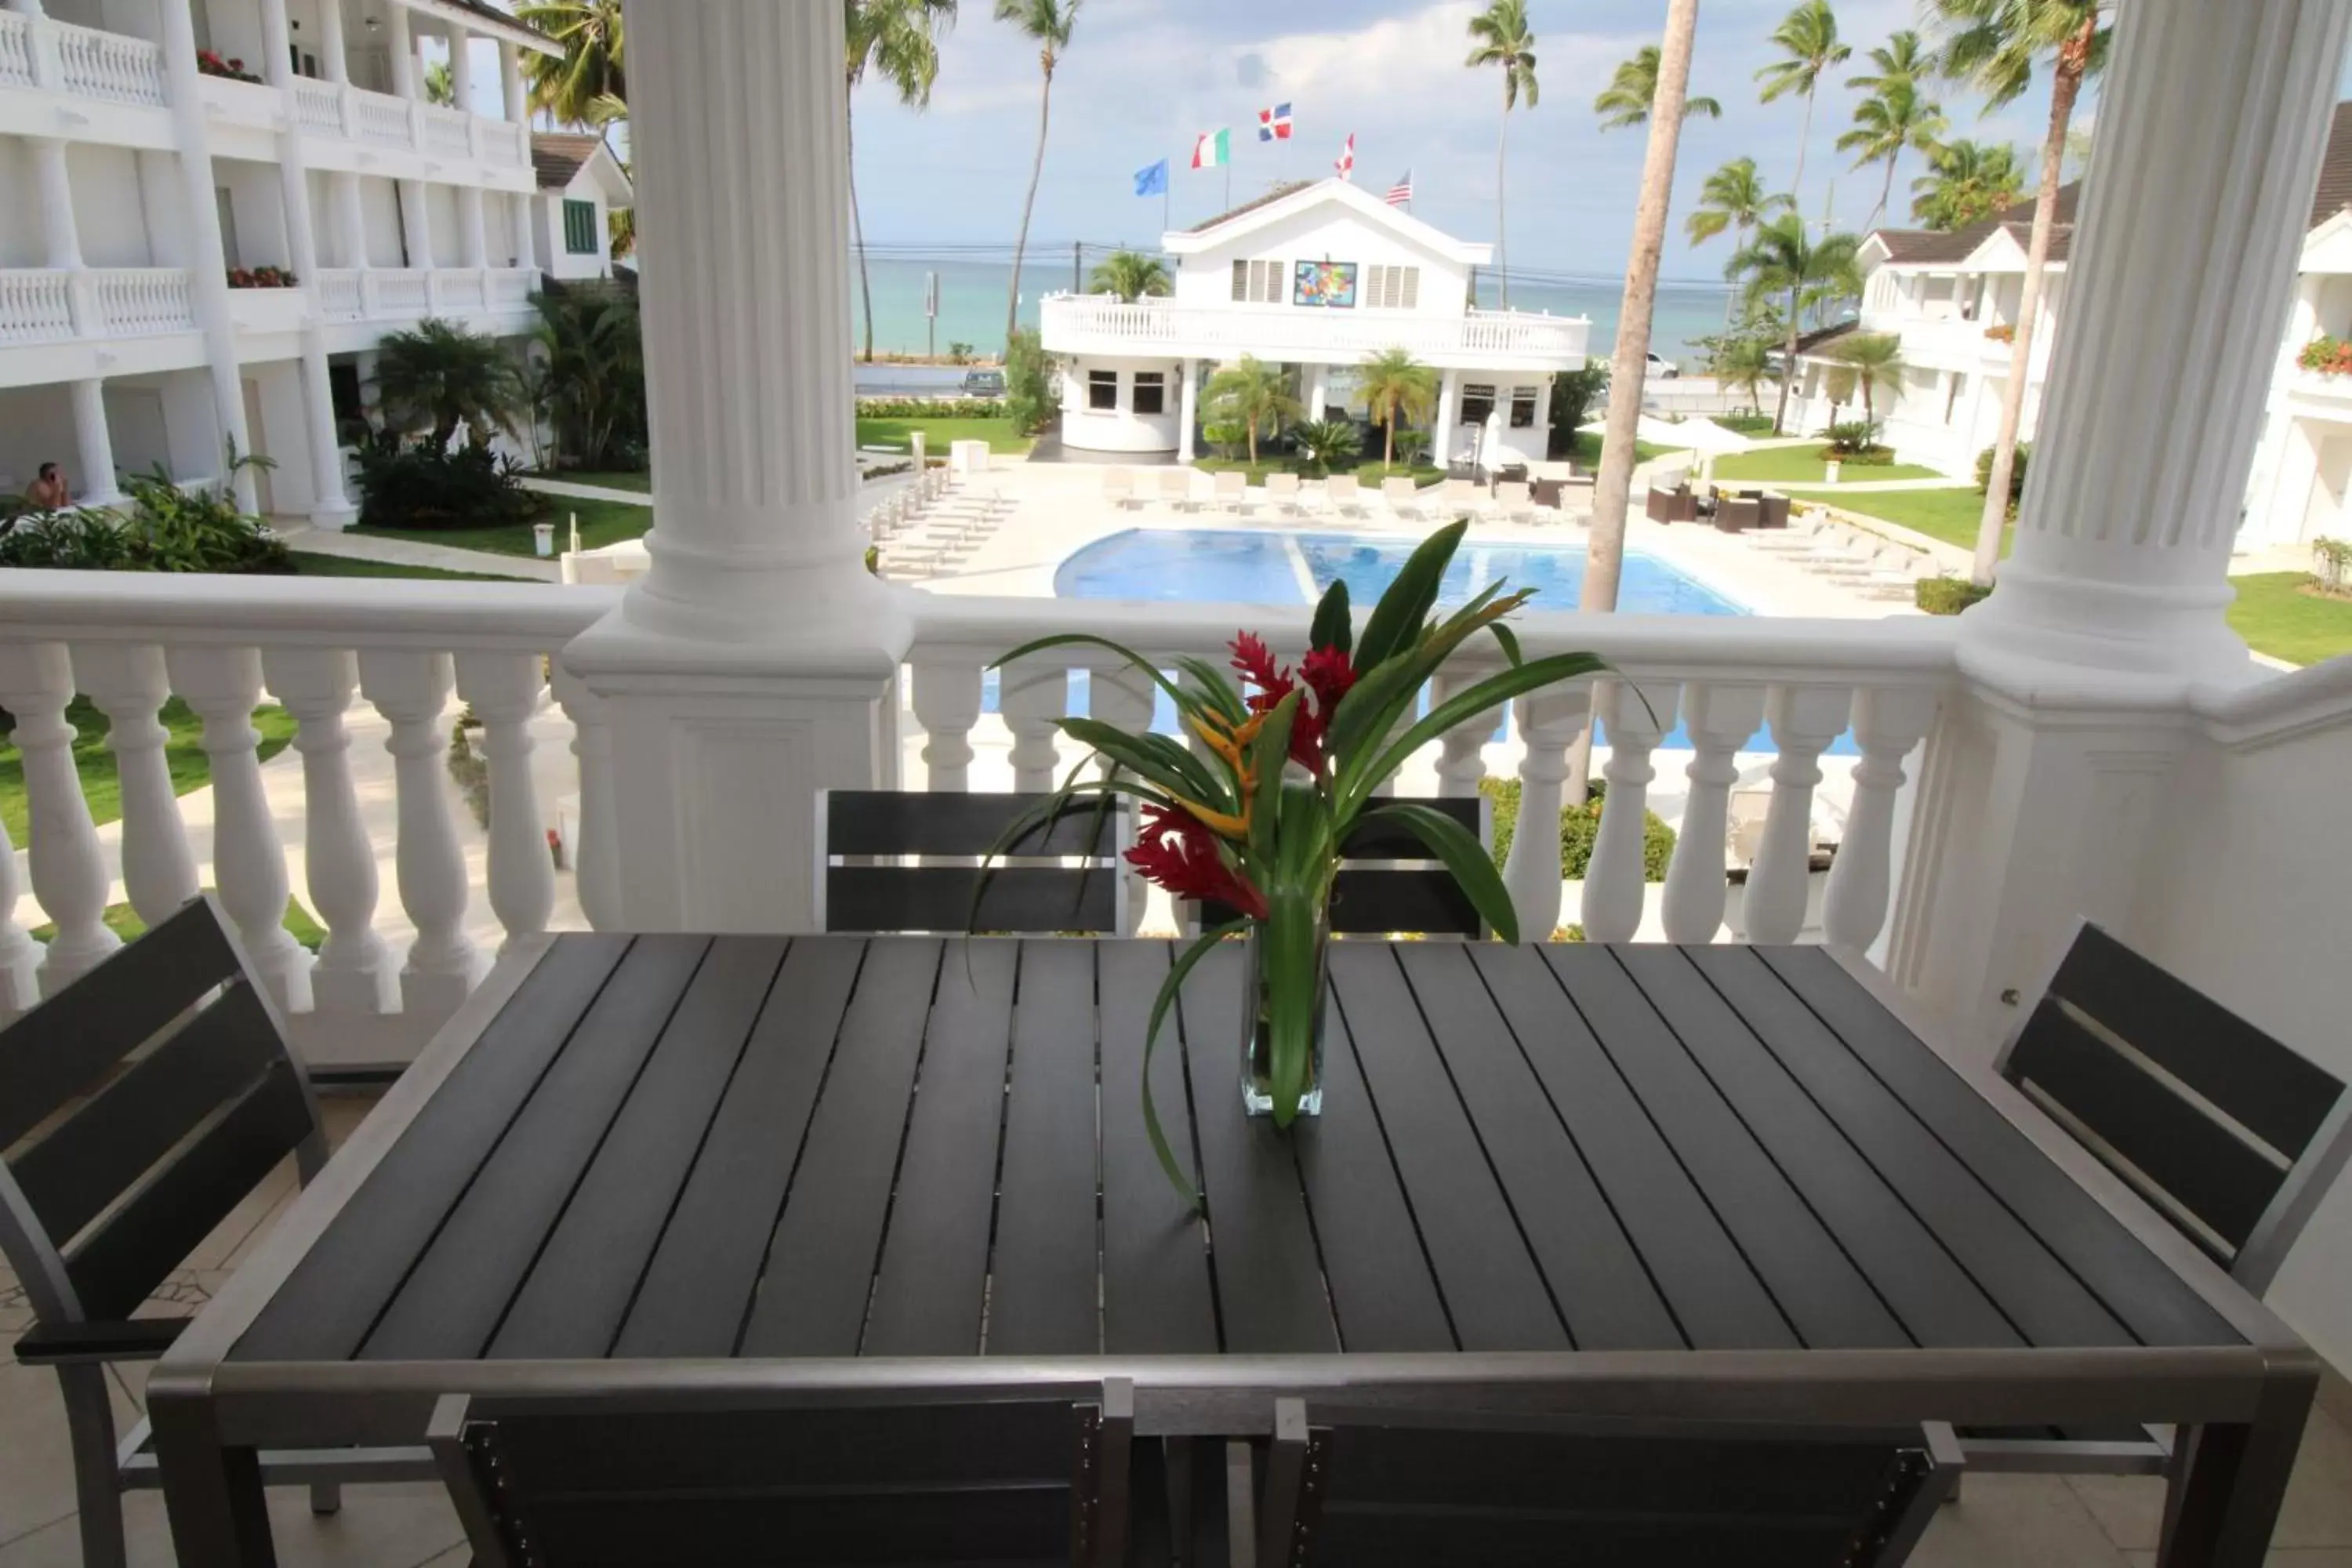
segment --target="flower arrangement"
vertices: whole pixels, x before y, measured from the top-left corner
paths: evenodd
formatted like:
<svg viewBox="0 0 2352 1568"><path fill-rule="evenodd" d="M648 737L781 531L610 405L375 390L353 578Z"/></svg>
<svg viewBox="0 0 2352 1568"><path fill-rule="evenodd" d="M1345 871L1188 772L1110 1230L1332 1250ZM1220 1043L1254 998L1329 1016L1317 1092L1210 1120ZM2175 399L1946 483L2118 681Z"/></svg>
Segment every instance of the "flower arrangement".
<svg viewBox="0 0 2352 1568"><path fill-rule="evenodd" d="M2352 339L2341 339L2329 334L2323 334L2305 345L2299 354L2297 363L2302 369L2330 375L2352 374Z"/></svg>
<svg viewBox="0 0 2352 1568"><path fill-rule="evenodd" d="M227 274L228 286L233 289L274 289L297 287L299 279L291 270L272 266L265 266L252 268L232 268Z"/></svg>
<svg viewBox="0 0 2352 1568"><path fill-rule="evenodd" d="M225 58L216 52L209 49L198 49L197 64L200 74L259 85L262 79L259 76L247 72L243 59L234 58Z"/></svg>
<svg viewBox="0 0 2352 1568"><path fill-rule="evenodd" d="M1442 581L1468 525L1460 521L1433 533L1411 556L1359 631L1344 581L1333 583L1313 616L1308 650L1295 670L1280 665L1262 637L1242 631L1231 642L1231 673L1198 657L1171 660L1187 680L1171 680L1150 660L1114 640L1084 633L1045 637L1012 650L997 666L1053 647L1085 644L1113 652L1167 692L1201 753L1163 734L1132 733L1094 718L1062 718L1057 727L1107 766L1089 779L1083 763L1057 792L1006 830L1010 845L1079 795L1130 797L1141 803L1140 839L1125 858L1145 878L1174 895L1231 912L1195 939L1172 966L1150 1011L1143 1110L1155 1152L1180 1191L1193 1191L1171 1152L1150 1097L1149 1054L1184 977L1219 940L1245 931L1251 939L1255 1012L1245 1021L1244 1105L1283 1127L1319 1108L1318 1068L1329 907L1341 847L1360 822L1379 816L1408 830L1452 873L1487 925L1507 942L1519 939L1514 909L1489 853L1457 822L1422 805L1379 799L1374 793L1420 747L1519 696L1606 668L1587 652L1526 659L1504 619L1533 595L1491 583L1444 618L1434 614ZM1496 642L1507 666L1412 718L1421 690L1464 643L1483 631Z"/></svg>
<svg viewBox="0 0 2352 1568"><path fill-rule="evenodd" d="M2013 342L2015 336L2015 327L2010 324L1995 324L1985 327L1983 334L1985 338L1993 342L2005 343Z"/></svg>

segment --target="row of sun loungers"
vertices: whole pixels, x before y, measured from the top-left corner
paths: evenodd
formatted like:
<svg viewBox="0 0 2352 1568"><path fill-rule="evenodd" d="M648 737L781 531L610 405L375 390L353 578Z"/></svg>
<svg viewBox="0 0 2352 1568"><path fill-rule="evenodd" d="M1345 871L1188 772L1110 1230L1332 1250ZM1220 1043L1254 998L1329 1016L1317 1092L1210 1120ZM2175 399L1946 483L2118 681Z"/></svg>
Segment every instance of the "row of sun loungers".
<svg viewBox="0 0 2352 1568"><path fill-rule="evenodd" d="M1469 479L1449 479L1425 488L1404 477L1385 478L1375 491L1363 486L1356 475L1341 474L1314 481L1288 473L1270 474L1261 488L1251 488L1244 471L1204 472L1185 466L1142 470L1109 467L1103 471L1102 496L1117 509L1142 510L1156 502L1177 513L1222 513L1240 517L1368 517L1381 514L1401 521L1425 521L1467 516L1487 521L1536 521L1543 512L1559 517L1557 510L1538 507L1528 481L1504 481L1491 490Z"/></svg>
<svg viewBox="0 0 2352 1568"><path fill-rule="evenodd" d="M992 486L968 484L946 468L930 468L868 510L866 521L871 541L879 549L881 571L890 577L929 576L961 563L991 538L1015 505Z"/></svg>
<svg viewBox="0 0 2352 1568"><path fill-rule="evenodd" d="M1937 574L1937 565L1931 554L1816 511L1792 519L1786 531L1746 535L1752 545L1848 586L1868 598L1907 601L1913 598L1917 579Z"/></svg>

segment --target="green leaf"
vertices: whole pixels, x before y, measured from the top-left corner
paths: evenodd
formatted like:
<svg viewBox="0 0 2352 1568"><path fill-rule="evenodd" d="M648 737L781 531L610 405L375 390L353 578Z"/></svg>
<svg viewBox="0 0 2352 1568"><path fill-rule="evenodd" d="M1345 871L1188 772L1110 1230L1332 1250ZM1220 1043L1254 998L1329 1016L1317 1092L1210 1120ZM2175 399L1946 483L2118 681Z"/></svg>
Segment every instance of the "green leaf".
<svg viewBox="0 0 2352 1568"><path fill-rule="evenodd" d="M1171 661L1181 671L1192 677L1205 703L1238 725L1247 719L1246 706L1237 687L1227 674L1210 662L1195 656L1179 656Z"/></svg>
<svg viewBox="0 0 2352 1568"><path fill-rule="evenodd" d="M1093 634L1057 634L1028 642L1001 656L986 668L1001 670L1015 660L1055 647L1080 646L1101 647L1127 658L1130 666L1146 673L1176 704L1180 713L1189 714L1200 710L1204 699L1184 690L1160 671L1156 664L1124 645Z"/></svg>
<svg viewBox="0 0 2352 1568"><path fill-rule="evenodd" d="M1484 624L1492 622L1524 602L1525 593L1497 602L1501 583L1489 584L1444 624L1424 630L1350 689L1333 718L1327 743L1332 752L1344 760L1355 758L1360 749L1374 745L1396 725L1400 710L1451 652Z"/></svg>
<svg viewBox="0 0 2352 1568"><path fill-rule="evenodd" d="M1369 670L1389 658L1414 629L1421 626L1436 600L1444 575L1469 524L1463 519L1436 531L1416 549L1380 599L1358 643L1357 668Z"/></svg>
<svg viewBox="0 0 2352 1568"><path fill-rule="evenodd" d="M1488 624L1487 628L1502 649L1508 663L1515 667L1522 665L1524 661L1520 646L1515 633L1502 621L1497 620Z"/></svg>
<svg viewBox="0 0 2352 1568"><path fill-rule="evenodd" d="M1065 718L1056 724L1065 734L1175 795L1189 795L1215 808L1219 801L1205 797L1212 793L1223 799L1223 789L1200 760L1163 737L1139 737L1102 721L1087 718ZM1160 748L1150 744L1149 740L1164 743Z"/></svg>
<svg viewBox="0 0 2352 1568"><path fill-rule="evenodd" d="M1057 815L1073 796L1087 762L1083 759L1070 769L1057 788L1016 815L982 856L982 868L965 921L967 932L979 930L979 910L992 881L996 861L1013 846L1045 821Z"/></svg>
<svg viewBox="0 0 2352 1568"><path fill-rule="evenodd" d="M1148 1135L1164 1172L1180 1195L1197 1215L1202 1208L1198 1184L1187 1177L1170 1146L1156 1110L1151 1090L1150 1060L1160 1028L1185 978L1202 957L1225 937L1246 927L1247 921L1237 919L1201 934L1178 959L1158 990L1149 1017L1142 1068L1142 1105Z"/></svg>
<svg viewBox="0 0 2352 1568"><path fill-rule="evenodd" d="M1251 854L1255 859L1264 863L1272 859L1279 816L1281 782L1288 751L1289 738L1300 700L1300 692L1295 689L1268 712L1249 752L1251 770L1256 776L1256 793L1252 811L1249 837Z"/></svg>
<svg viewBox="0 0 2352 1568"><path fill-rule="evenodd" d="M1503 941L1516 945L1519 939L1515 908L1487 850L1456 820L1425 805L1406 802L1391 802L1366 814L1366 817L1391 817L1409 829L1443 861L1482 917Z"/></svg>
<svg viewBox="0 0 2352 1568"><path fill-rule="evenodd" d="M1445 700L1389 745L1363 770L1352 770L1339 795L1341 821L1352 820L1351 814L1378 784L1418 749L1504 701L1547 686L1610 668L1606 662L1590 653L1569 653L1538 659L1494 675Z"/></svg>
<svg viewBox="0 0 2352 1568"><path fill-rule="evenodd" d="M1350 651L1352 634L1349 590L1345 579L1338 578L1333 581L1319 602L1311 624L1309 648L1333 647L1344 653Z"/></svg>

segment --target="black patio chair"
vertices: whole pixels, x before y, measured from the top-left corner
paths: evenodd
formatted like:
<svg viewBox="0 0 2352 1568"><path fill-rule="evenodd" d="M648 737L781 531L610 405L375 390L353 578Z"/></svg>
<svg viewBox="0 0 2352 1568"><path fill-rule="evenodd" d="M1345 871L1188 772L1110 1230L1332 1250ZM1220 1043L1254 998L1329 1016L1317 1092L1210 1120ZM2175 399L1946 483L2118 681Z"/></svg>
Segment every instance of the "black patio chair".
<svg viewBox="0 0 2352 1568"><path fill-rule="evenodd" d="M1331 931L1344 936L1404 933L1475 939L1487 935L1483 919L1454 877L1412 832L1392 821L1363 819L1341 847L1341 866L1335 877L1330 905ZM1482 795L1450 797L1410 797L1408 801L1448 816L1485 845L1491 843L1492 802ZM1236 913L1222 904L1197 905L1188 923L1195 930L1209 929L1234 919Z"/></svg>
<svg viewBox="0 0 2352 1568"><path fill-rule="evenodd" d="M282 1019L211 900L200 898L0 1032L0 1248L22 1282L36 1321L14 1346L19 1363L54 1367L60 1380L75 1468L83 1561L93 1568L120 1568L126 1559L119 1493L161 1484L144 1421L118 1446L104 1363L161 1356L189 1320L132 1316L154 1290L290 1152L305 1183L322 1166L328 1152L309 1080L287 1045ZM315 1511L333 1511L339 1481L429 1479L433 1468L422 1448L394 1455L264 1454L263 1479L269 1484L311 1484Z"/></svg>
<svg viewBox="0 0 2352 1568"><path fill-rule="evenodd" d="M982 859L1021 816L1051 798L1045 795L834 790L817 795L817 922L827 931L1117 932L1123 929L1127 879L1116 858L1130 840L1124 806L1100 807L1093 797L1076 797L1053 817L1042 820L991 864L985 894L975 914L973 900L983 876Z"/></svg>
<svg viewBox="0 0 2352 1568"><path fill-rule="evenodd" d="M1231 1532L1235 1561L1266 1568L1392 1568L1456 1563L1488 1568L1586 1563L1686 1568L1895 1568L1906 1561L1964 1464L1948 1426L1865 1432L1591 1421L1489 1412L1316 1407L1279 1399L1253 1520ZM1252 1504L1228 1504L1236 1519Z"/></svg>
<svg viewBox="0 0 2352 1568"><path fill-rule="evenodd" d="M1048 1385L863 1397L836 1391L794 1399L750 1389L440 1400L427 1435L478 1568L635 1568L663 1563L706 1568L793 1568L804 1564L1016 1564L1106 1568L1127 1562L1133 1387L1121 1379L1099 1385Z"/></svg>

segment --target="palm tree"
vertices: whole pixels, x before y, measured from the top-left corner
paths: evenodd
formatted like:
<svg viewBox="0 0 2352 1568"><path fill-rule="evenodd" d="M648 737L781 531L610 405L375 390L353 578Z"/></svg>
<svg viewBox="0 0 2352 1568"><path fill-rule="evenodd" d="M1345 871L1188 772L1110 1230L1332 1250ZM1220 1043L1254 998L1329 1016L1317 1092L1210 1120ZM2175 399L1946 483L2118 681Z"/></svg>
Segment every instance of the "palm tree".
<svg viewBox="0 0 2352 1568"><path fill-rule="evenodd" d="M1361 436L1354 423L1345 418L1308 422L1296 426L1291 434L1297 454L1322 475L1327 475L1335 468L1352 465L1360 453Z"/></svg>
<svg viewBox="0 0 2352 1568"><path fill-rule="evenodd" d="M1854 373L1864 405L1866 422L1875 427L1874 392L1879 387L1898 388L1906 369L1901 357L1901 340L1898 334L1859 332L1844 340L1837 347L1835 357Z"/></svg>
<svg viewBox="0 0 2352 1568"><path fill-rule="evenodd" d="M1942 25L1941 62L1948 76L1970 84L1985 95L1988 114L2013 102L2030 88L2036 65L2048 57L2052 80L2050 110L2020 307L1975 557L1974 582L1990 585L1997 564L2025 397L2034 331L2054 228L2056 204L2072 113L2084 82L2104 65L2111 31L2101 26L2105 0L1932 0Z"/></svg>
<svg viewBox="0 0 2352 1568"><path fill-rule="evenodd" d="M523 0L515 12L518 20L550 36L564 51L559 58L529 52L525 58L532 107L549 110L560 122L601 126L625 116L626 92L623 0Z"/></svg>
<svg viewBox="0 0 2352 1568"><path fill-rule="evenodd" d="M1714 362L1715 373L1725 386L1746 393L1751 414L1760 413L1760 386L1775 376L1769 346L1761 337L1741 337L1727 342Z"/></svg>
<svg viewBox="0 0 2352 1568"><path fill-rule="evenodd" d="M1734 231L1736 247L1745 246L1748 233L1778 209L1794 207L1794 198L1784 194L1766 194L1757 163L1751 156L1730 161L1708 176L1702 188L1699 206L1685 218L1685 232L1694 247L1728 230ZM1727 297L1725 322L1727 331L1731 322L1734 300Z"/></svg>
<svg viewBox="0 0 2352 1568"><path fill-rule="evenodd" d="M1874 93L1897 84L1916 86L1941 71L1936 54L1926 47L1918 32L1905 28L1891 35L1886 43L1866 51L1873 72L1848 79L1848 87Z"/></svg>
<svg viewBox="0 0 2352 1568"><path fill-rule="evenodd" d="M1932 156L1948 127L1940 105L1922 96L1917 87L1910 80L1895 79L1885 82L1855 106L1853 128L1836 139L1836 150L1856 153L1855 169L1883 160L1885 171L1882 192L1864 227L1876 228L1888 205L1900 156L1907 149Z"/></svg>
<svg viewBox="0 0 2352 1568"><path fill-rule="evenodd" d="M1288 392L1282 367L1244 353L1237 363L1220 369L1209 380L1206 390L1211 416L1220 422L1243 424L1247 431L1249 462L1257 462L1259 432L1263 426L1269 436L1278 434L1284 418L1297 418L1303 411L1300 403Z"/></svg>
<svg viewBox="0 0 2352 1568"><path fill-rule="evenodd" d="M542 351L536 363L544 370L543 399L559 461L590 470L614 467L616 447L643 444L646 412L641 321L635 297L619 289L574 288L542 291L532 298L541 319L532 336Z"/></svg>
<svg viewBox="0 0 2352 1568"><path fill-rule="evenodd" d="M1414 360L1409 350L1400 347L1377 352L1366 357L1358 374L1358 385L1369 407L1380 415L1384 433L1383 465L1393 466L1396 429L1400 421L1427 418L1436 401L1439 380L1433 369Z"/></svg>
<svg viewBox="0 0 2352 1568"><path fill-rule="evenodd" d="M1042 79L1038 137L1014 254L1007 314L1007 342L1017 325L1023 258L1043 165L1050 118L1050 99L1054 75L1061 53L1068 47L1081 0L995 0L993 14L997 20L1010 22L1038 44Z"/></svg>
<svg viewBox="0 0 2352 1568"><path fill-rule="evenodd" d="M1787 57L1757 71L1757 79L1763 84L1759 100L1768 104L1793 91L1804 95L1805 110L1791 193L1801 198L1802 179L1818 83L1823 72L1851 58L1851 47L1839 42L1836 19L1829 0L1800 0L1769 38Z"/></svg>
<svg viewBox="0 0 2352 1568"><path fill-rule="evenodd" d="M901 103L919 110L927 106L939 69L938 38L955 20L958 0L845 0L845 65L852 106L845 126L849 146L849 184L855 241L857 253L863 323L863 360L872 362L874 335L869 278L855 180L854 95L869 68L876 69L895 90Z"/></svg>
<svg viewBox="0 0 2352 1568"><path fill-rule="evenodd" d="M426 319L414 329L389 333L379 342L375 377L379 405L389 426L402 430L429 429L436 450L445 448L462 424L476 445L487 445L493 428L511 426L521 395L512 358L497 340L438 319Z"/></svg>
<svg viewBox="0 0 2352 1568"><path fill-rule="evenodd" d="M1749 299L1773 294L1785 295L1786 316L1783 370L1774 433L1782 434L1808 293L1841 278L1852 268L1859 240L1851 234L1830 235L1814 241L1799 214L1789 212L1763 225L1727 266L1726 278L1746 280Z"/></svg>
<svg viewBox="0 0 2352 1568"><path fill-rule="evenodd" d="M1162 260L1130 249L1115 250L1092 270L1088 287L1095 291L1112 293L1130 303L1146 296L1165 296L1171 292L1171 281Z"/></svg>
<svg viewBox="0 0 2352 1568"><path fill-rule="evenodd" d="M1503 82L1503 115L1497 146L1497 222L1495 251L1501 307L1509 308L1509 281L1505 243L1506 188L1506 158L1509 116L1522 95L1530 110L1538 105L1539 91L1534 47L1537 41L1527 16L1527 0L1490 0L1486 11L1470 18L1467 27L1475 44L1465 62L1471 68L1499 67Z"/></svg>
<svg viewBox="0 0 2352 1568"><path fill-rule="evenodd" d="M1603 130L1622 129L1646 123L1656 89L1660 54L1658 46L1645 46L1617 67L1609 88L1595 98L1593 108L1601 120ZM1721 119L1721 103L1710 97L1689 97L1685 103L1684 118L1702 115L1711 119Z"/></svg>
<svg viewBox="0 0 2352 1568"><path fill-rule="evenodd" d="M1929 153L1929 173L1912 181L1912 218L1932 230L1951 232L2012 206L2022 195L2023 175L2012 146L1960 140L1941 144Z"/></svg>

